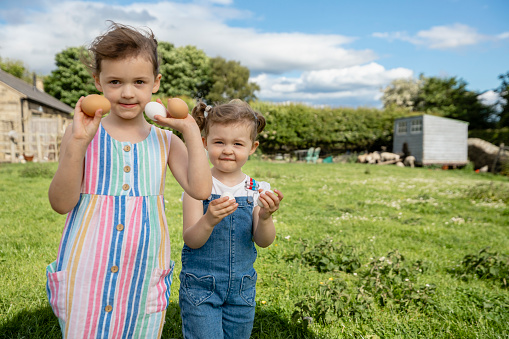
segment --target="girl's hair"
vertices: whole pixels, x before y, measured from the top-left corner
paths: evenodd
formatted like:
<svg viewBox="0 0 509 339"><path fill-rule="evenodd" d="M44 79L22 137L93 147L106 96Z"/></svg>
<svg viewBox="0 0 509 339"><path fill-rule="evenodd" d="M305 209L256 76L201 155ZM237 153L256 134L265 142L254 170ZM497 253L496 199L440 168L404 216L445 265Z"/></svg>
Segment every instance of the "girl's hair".
<svg viewBox="0 0 509 339"><path fill-rule="evenodd" d="M153 65L154 76L159 75L159 59L157 49L158 44L152 31L148 28L145 30L139 30L133 27L113 22L112 21L109 29L102 35L97 37L89 47L88 54L84 56L83 61L89 70L94 75L98 75L101 71L101 64L102 60L122 59L141 56L147 58Z"/></svg>
<svg viewBox="0 0 509 339"><path fill-rule="evenodd" d="M254 143L258 134L263 131L266 124L265 119L262 114L255 111L245 102L239 99L234 99L228 103L215 106L209 106L201 101L192 109L192 114L204 137L208 136L210 126L214 124L223 124L225 125L237 123L248 123L251 127L251 139Z"/></svg>

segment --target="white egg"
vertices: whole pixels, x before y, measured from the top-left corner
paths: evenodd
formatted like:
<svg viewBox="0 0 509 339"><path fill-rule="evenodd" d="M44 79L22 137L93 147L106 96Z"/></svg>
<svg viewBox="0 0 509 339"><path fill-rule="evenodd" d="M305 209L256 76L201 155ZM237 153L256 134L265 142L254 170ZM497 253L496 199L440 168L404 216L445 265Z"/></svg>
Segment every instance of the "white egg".
<svg viewBox="0 0 509 339"><path fill-rule="evenodd" d="M146 104L145 109L145 114L152 120L154 120L155 115L160 115L164 117L167 117L166 109L165 106L157 102L150 102Z"/></svg>
<svg viewBox="0 0 509 339"><path fill-rule="evenodd" d="M231 199L235 200L235 199L232 193L228 192L224 192L221 196L220 198L227 197L229 197L229 200L233 200Z"/></svg>
<svg viewBox="0 0 509 339"><path fill-rule="evenodd" d="M258 197L257 202L258 206L263 207L263 204L261 200L260 199L260 195L264 193L269 192L274 193L273 191L269 189L270 190L263 190Z"/></svg>

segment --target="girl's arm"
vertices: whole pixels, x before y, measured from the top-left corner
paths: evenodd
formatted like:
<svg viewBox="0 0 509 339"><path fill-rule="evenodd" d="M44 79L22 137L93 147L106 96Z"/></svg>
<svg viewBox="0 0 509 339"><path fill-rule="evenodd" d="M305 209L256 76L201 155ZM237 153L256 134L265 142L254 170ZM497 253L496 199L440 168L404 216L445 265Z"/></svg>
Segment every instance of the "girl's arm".
<svg viewBox="0 0 509 339"><path fill-rule="evenodd" d="M253 212L253 239L256 244L261 247L267 247L273 243L276 233L272 217L272 214L278 210L280 202L283 198L282 192L278 190L274 190L276 194L267 191L260 195L260 200L263 200L263 206L256 206Z"/></svg>
<svg viewBox="0 0 509 339"><path fill-rule="evenodd" d="M210 195L212 187L212 180L210 168L203 144L198 126L193 118L190 114L185 119L165 118L159 115L156 115L157 122L163 125L176 129L182 133L186 144L175 135L172 135L169 158L168 163L171 171L177 181L185 191L192 197L198 200L202 200L207 199Z"/></svg>
<svg viewBox="0 0 509 339"><path fill-rule="evenodd" d="M89 117L81 111L81 106L82 96L76 105L73 123L68 126L62 139L60 150L60 156L59 165L50 185L48 193L50 204L55 211L61 214L67 213L73 209L79 200L83 175L84 158L88 145L94 137L100 123L102 115L102 109L97 110L94 117Z"/></svg>
<svg viewBox="0 0 509 339"><path fill-rule="evenodd" d="M215 226L225 217L235 211L238 205L233 199L231 200L227 197L217 199L210 202L206 213L203 215L203 205L202 201L194 199L184 192L183 203L183 239L187 246L194 249L199 248L205 244L209 238Z"/></svg>

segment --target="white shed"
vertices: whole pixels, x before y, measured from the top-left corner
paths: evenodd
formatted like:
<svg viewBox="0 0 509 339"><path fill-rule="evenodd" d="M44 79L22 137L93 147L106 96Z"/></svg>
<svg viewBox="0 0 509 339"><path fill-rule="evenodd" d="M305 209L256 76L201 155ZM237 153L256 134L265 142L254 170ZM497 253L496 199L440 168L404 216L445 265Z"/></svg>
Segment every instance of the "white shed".
<svg viewBox="0 0 509 339"><path fill-rule="evenodd" d="M404 145L406 144L408 153L416 158L416 163L423 165L429 165L433 164L453 166L462 166L468 164L468 123L463 121L447 118L424 114L424 115L396 119L394 123L393 153L405 153Z"/></svg>

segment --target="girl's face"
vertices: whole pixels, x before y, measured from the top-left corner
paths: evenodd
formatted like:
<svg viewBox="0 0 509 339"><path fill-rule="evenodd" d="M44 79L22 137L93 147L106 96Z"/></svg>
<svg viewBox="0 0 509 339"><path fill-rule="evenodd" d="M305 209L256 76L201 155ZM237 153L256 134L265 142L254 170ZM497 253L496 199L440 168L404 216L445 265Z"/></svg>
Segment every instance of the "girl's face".
<svg viewBox="0 0 509 339"><path fill-rule="evenodd" d="M152 95L159 89L161 74L154 78L152 62L141 56L116 60L103 60L101 64L101 71L98 76L94 76L96 88L103 93L106 98L111 102L111 113L123 119L132 119L138 117L143 111L146 104L151 101Z"/></svg>
<svg viewBox="0 0 509 339"><path fill-rule="evenodd" d="M247 162L249 155L254 153L259 144L259 141L252 142L250 137L251 133L251 128L254 128L249 124L240 122L236 124L214 124L209 127L209 132L207 137L203 139L203 143L208 152L209 159L215 169L225 174L240 174L242 171L242 166Z"/></svg>

